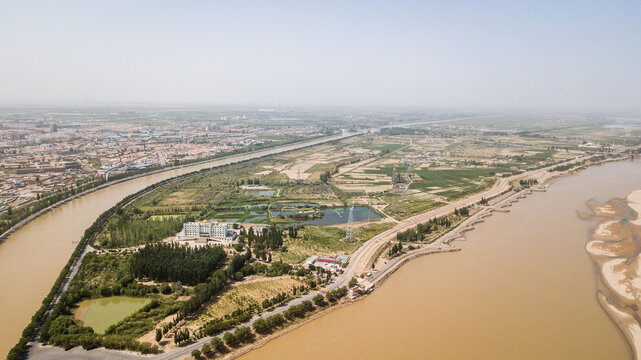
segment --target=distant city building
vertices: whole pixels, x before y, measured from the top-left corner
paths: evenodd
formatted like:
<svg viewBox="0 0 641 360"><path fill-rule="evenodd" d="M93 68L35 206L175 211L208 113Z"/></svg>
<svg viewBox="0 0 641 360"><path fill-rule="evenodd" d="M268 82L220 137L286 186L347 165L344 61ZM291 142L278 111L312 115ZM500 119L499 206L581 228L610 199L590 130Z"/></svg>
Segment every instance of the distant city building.
<svg viewBox="0 0 641 360"><path fill-rule="evenodd" d="M58 130L57 124L55 123L50 123L49 126L50 132L57 132Z"/></svg>

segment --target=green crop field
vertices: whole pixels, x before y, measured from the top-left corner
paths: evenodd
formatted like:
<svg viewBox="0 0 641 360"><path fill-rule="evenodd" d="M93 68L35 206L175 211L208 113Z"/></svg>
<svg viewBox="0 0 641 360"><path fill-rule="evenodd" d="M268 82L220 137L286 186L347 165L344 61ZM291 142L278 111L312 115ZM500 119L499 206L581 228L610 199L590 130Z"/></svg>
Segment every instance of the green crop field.
<svg viewBox="0 0 641 360"><path fill-rule="evenodd" d="M380 198L389 204L384 210L388 215L398 220L401 220L439 207L446 204L429 197L419 197L411 194L389 193Z"/></svg>
<svg viewBox="0 0 641 360"><path fill-rule="evenodd" d="M458 198L485 190L495 183L496 179L494 173L506 171L502 169L458 169L436 170L420 169L414 172L420 176L421 181L411 183L410 188L428 192L437 195L445 197L449 200L453 200Z"/></svg>
<svg viewBox="0 0 641 360"><path fill-rule="evenodd" d="M478 181L483 177L494 177L494 174L509 171L505 169L496 169L481 168L477 169L454 169L436 170L421 169L413 171L422 178L422 182L417 182L411 185L417 188L434 187L444 188L459 187L464 187L470 184Z"/></svg>

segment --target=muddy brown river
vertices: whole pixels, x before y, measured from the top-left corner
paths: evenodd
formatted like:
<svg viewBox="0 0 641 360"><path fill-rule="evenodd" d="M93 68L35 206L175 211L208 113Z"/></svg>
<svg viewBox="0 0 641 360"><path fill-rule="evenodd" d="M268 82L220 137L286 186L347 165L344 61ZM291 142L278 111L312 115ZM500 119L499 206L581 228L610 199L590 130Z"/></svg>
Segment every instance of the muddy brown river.
<svg viewBox="0 0 641 360"><path fill-rule="evenodd" d="M10 349L18 340L21 333L39 307L66 263L85 230L93 223L98 216L126 196L164 179L205 168L229 163L231 159L220 159L201 164L163 172L120 183L94 192L65 204L39 217L11 235L4 242L0 243L0 307L3 311L2 324L0 328L0 359L4 359ZM244 159L287 151L309 145L343 137L339 135L306 142L282 146L253 153L234 156L233 160Z"/></svg>
<svg viewBox="0 0 641 360"><path fill-rule="evenodd" d="M577 215L576 210L587 210L586 201L592 198L601 203L615 197L624 197L632 191L641 188L641 162L618 162L588 169L579 175L560 179L544 193L535 193L511 207L511 213L493 215L467 235L467 240L454 243L463 248L461 252L430 255L410 262L398 271L370 296L350 306L340 309L295 330L244 356L242 360L267 359L419 359L632 359L632 353L622 334L598 303L596 294L598 274L584 247L596 222L581 220Z"/></svg>

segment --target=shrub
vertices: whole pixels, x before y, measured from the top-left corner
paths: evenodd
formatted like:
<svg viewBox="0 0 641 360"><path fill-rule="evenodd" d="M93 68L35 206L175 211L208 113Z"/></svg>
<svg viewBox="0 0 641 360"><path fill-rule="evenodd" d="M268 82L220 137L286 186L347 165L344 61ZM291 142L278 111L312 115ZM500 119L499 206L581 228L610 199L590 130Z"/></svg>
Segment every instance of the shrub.
<svg viewBox="0 0 641 360"><path fill-rule="evenodd" d="M223 342L220 338L216 337L214 337L210 342L211 345L214 350L218 352L222 352L225 348L225 346Z"/></svg>
<svg viewBox="0 0 641 360"><path fill-rule="evenodd" d="M236 339L233 333L229 332L227 332L223 335L223 339L225 343L229 346L230 346L236 342Z"/></svg>
<svg viewBox="0 0 641 360"><path fill-rule="evenodd" d="M260 332L258 333L265 331L268 327L267 321L265 319L261 318L259 318L252 325L255 331Z"/></svg>

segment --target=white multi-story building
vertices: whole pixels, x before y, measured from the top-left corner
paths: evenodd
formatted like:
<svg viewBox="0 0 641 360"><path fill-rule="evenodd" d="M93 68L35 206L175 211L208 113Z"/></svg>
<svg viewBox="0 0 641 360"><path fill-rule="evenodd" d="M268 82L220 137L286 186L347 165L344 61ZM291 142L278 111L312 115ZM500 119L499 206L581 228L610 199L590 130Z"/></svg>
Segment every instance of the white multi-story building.
<svg viewBox="0 0 641 360"><path fill-rule="evenodd" d="M220 240L233 241L237 235L236 232L229 230L229 225L225 223L191 222L188 222L183 225L182 237L189 238L193 238L208 237Z"/></svg>

